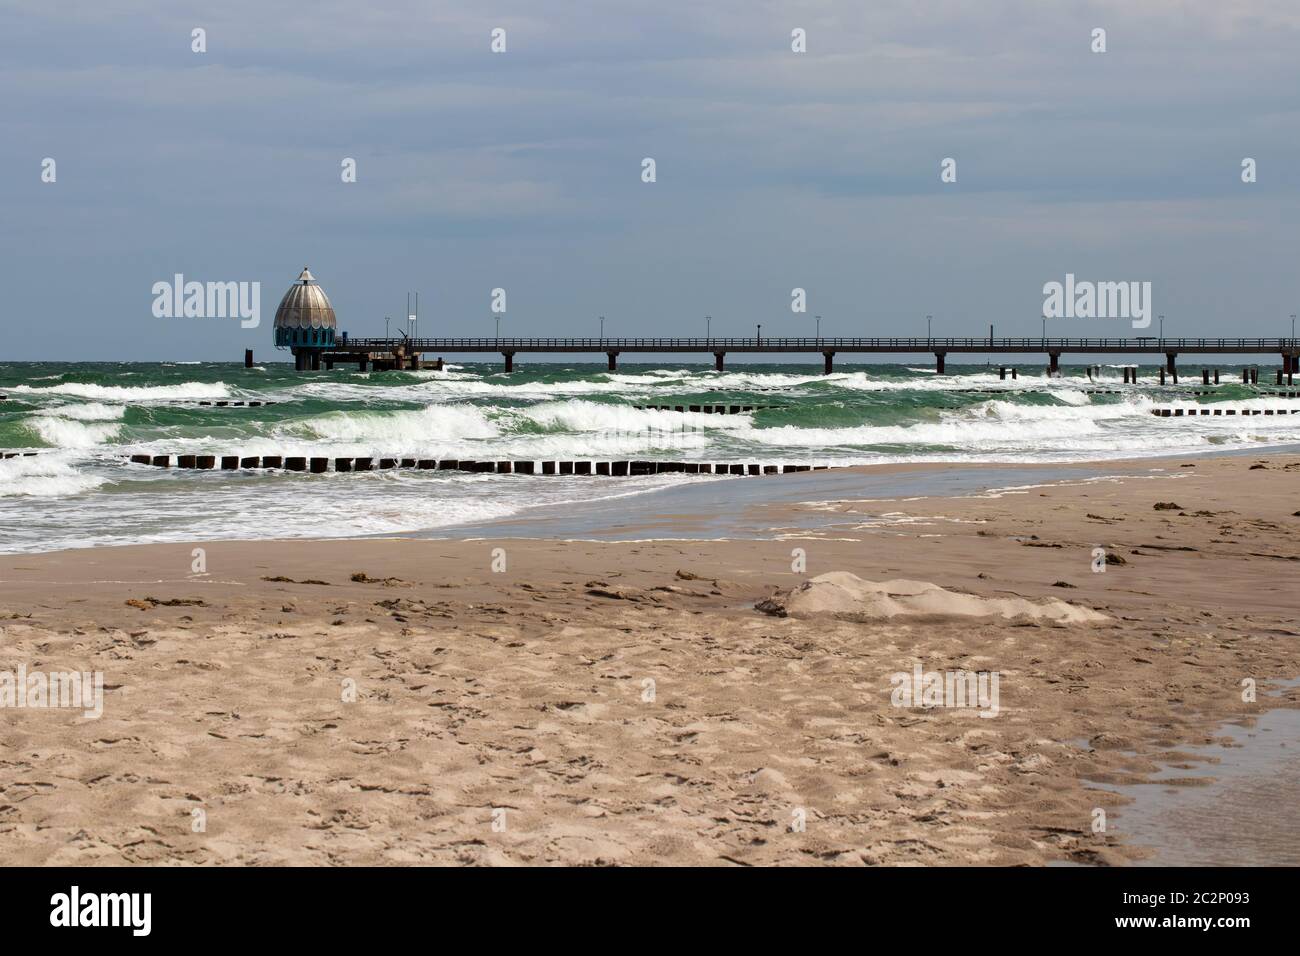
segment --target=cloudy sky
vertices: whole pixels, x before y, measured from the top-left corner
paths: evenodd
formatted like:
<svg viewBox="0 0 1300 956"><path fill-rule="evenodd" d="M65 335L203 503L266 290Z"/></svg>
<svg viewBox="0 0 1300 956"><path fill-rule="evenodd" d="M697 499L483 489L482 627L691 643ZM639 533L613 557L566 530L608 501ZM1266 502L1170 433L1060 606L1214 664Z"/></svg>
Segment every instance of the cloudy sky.
<svg viewBox="0 0 1300 956"><path fill-rule="evenodd" d="M310 264L351 335L383 333L385 315L402 315L408 289L421 292L422 334L492 334L491 289L507 289L503 334L595 334L602 313L608 335L702 334L709 313L714 334L810 334L817 313L825 335L922 334L930 312L936 334L1040 334L1044 283L1065 278L1150 281L1168 335L1285 335L1300 304L1297 232L1300 190L1300 5L1291 0L1115 0L883 0L844 2L510 0L365 2L0 0L0 245L5 359L238 359L247 345L269 360L273 307L304 264ZM151 286L179 272L194 280L262 282L263 327L245 331L235 320L155 319ZM1049 335L1125 335L1127 321L1053 319ZM808 314L791 313L791 288L807 289ZM1241 182L1242 158L1257 160L1258 183ZM940 182L940 161L957 160L957 183ZM507 53L490 52L493 28L506 29ZM656 159L657 183L641 182L642 158ZM356 158L357 183L341 182L343 158ZM207 53L191 52L193 28L207 30ZM56 159L57 182L41 182L43 158ZM793 29L807 31L807 53L791 52ZM1106 29L1106 53L1091 52L1093 29Z"/></svg>

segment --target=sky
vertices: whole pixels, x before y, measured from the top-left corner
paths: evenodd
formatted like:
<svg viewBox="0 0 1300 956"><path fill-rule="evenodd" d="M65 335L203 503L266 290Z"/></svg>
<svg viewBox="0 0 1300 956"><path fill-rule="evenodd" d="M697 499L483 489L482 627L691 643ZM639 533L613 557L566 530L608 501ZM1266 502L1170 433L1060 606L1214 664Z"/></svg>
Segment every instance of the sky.
<svg viewBox="0 0 1300 956"><path fill-rule="evenodd" d="M1149 282L1167 336L1287 335L1300 303L1296 227L1300 186L1300 5L1291 0L1060 2L1056 0L881 0L849 2L503 0L362 2L0 0L0 360L240 360L246 347L274 361L271 322L281 294L309 264L350 335L379 335L405 312L407 291L420 292L422 335L493 335L492 289L506 290L502 335L597 335L602 314L607 336L704 335L706 314L714 335L811 335L818 314L823 335L916 335L972 335L1040 335L1045 283L1066 279ZM243 329L236 318L156 318L152 286L179 273L188 280L261 282L261 326ZM1050 318L1048 335L1134 335L1127 319ZM792 289L806 290L807 312L791 311ZM941 181L941 163L956 160L956 182ZM1242 182L1244 158L1255 160L1257 182ZM194 29L206 30L206 53L192 51ZM807 52L792 51L792 30L805 31ZM356 160L356 182L343 182L343 159ZM490 49L495 28L505 30L505 53ZM654 158L656 181L643 182L644 158ZM55 159L55 182L42 181L44 159ZM1094 52L1094 29L1105 29L1106 52Z"/></svg>

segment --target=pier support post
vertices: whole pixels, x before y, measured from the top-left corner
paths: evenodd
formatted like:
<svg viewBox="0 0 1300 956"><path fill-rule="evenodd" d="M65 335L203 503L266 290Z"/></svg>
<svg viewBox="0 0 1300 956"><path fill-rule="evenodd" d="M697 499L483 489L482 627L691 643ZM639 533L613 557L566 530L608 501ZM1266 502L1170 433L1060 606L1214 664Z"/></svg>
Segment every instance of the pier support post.
<svg viewBox="0 0 1300 956"><path fill-rule="evenodd" d="M1050 376L1058 376L1060 372L1059 362L1060 354L1059 352L1049 352L1049 367L1048 371Z"/></svg>
<svg viewBox="0 0 1300 956"><path fill-rule="evenodd" d="M999 370L999 376L1000 380L1006 380L1006 372L1007 370L1005 366L1001 366Z"/></svg>
<svg viewBox="0 0 1300 956"><path fill-rule="evenodd" d="M1210 374L1208 369L1202 369L1202 385L1210 385Z"/></svg>
<svg viewBox="0 0 1300 956"><path fill-rule="evenodd" d="M363 373L368 371L369 363L369 353L364 353L360 355L358 362L359 366L359 372Z"/></svg>
<svg viewBox="0 0 1300 956"><path fill-rule="evenodd" d="M505 362L504 371L510 374L513 370L513 366L514 352L503 352L502 354Z"/></svg>
<svg viewBox="0 0 1300 956"><path fill-rule="evenodd" d="M617 367L617 358L620 353L615 351L607 351L607 369L611 372L616 371Z"/></svg>
<svg viewBox="0 0 1300 956"><path fill-rule="evenodd" d="M715 370L721 373L724 369L724 360L725 352L718 351L714 352L715 362Z"/></svg>
<svg viewBox="0 0 1300 956"><path fill-rule="evenodd" d="M1220 384L1220 374L1218 369L1215 369L1213 373L1213 383L1216 385Z"/></svg>
<svg viewBox="0 0 1300 956"><path fill-rule="evenodd" d="M833 351L823 351L824 361L824 375L830 375L833 371L833 358L835 354Z"/></svg>
<svg viewBox="0 0 1300 956"><path fill-rule="evenodd" d="M304 351L294 352L295 370L299 372L306 370L307 364L307 357Z"/></svg>
<svg viewBox="0 0 1300 956"><path fill-rule="evenodd" d="M945 366L946 352L935 352L936 364L936 370L937 374L945 374Z"/></svg>
<svg viewBox="0 0 1300 956"><path fill-rule="evenodd" d="M442 357L438 357L434 366L433 365L434 370L439 371L444 371L444 361Z"/></svg>
<svg viewBox="0 0 1300 956"><path fill-rule="evenodd" d="M313 350L310 354L310 367L312 371L321 371L321 355L319 351Z"/></svg>
<svg viewBox="0 0 1300 956"><path fill-rule="evenodd" d="M1170 376L1176 376L1176 365L1177 353L1169 352L1166 355L1166 370Z"/></svg>
<svg viewBox="0 0 1300 956"><path fill-rule="evenodd" d="M250 369L254 367L253 349L249 348L245 348L244 365L245 369Z"/></svg>
<svg viewBox="0 0 1300 956"><path fill-rule="evenodd" d="M418 352L411 355L411 370L421 370L421 357Z"/></svg>
<svg viewBox="0 0 1300 956"><path fill-rule="evenodd" d="M1166 370L1163 366L1159 370L1159 385L1166 385Z"/></svg>

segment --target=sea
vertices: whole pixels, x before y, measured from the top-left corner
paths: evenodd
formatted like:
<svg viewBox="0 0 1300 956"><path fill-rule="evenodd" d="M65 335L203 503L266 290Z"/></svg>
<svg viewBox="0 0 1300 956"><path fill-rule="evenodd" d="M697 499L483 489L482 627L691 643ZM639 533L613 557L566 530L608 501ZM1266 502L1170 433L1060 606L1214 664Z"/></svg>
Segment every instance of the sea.
<svg viewBox="0 0 1300 956"><path fill-rule="evenodd" d="M607 510L672 485L753 479L673 474L620 478L496 475L409 469L320 475L274 471L184 471L131 463L123 456L197 454L501 460L657 460L838 466L906 462L1079 465L1124 459L1284 446L1300 443L1300 415L1160 417L1151 414L1158 406L1225 402L1238 409L1300 409L1300 401L1268 396L1272 388L1243 386L1239 368L1220 365L1222 385L1206 387L1185 377L1181 386L1156 385L1157 368L1142 368L1139 385L1122 384L1120 367L1104 367L1094 381L1080 365L1051 378L1041 369L1001 379L995 366L949 365L945 374L906 365L843 365L830 376L809 365L736 365L720 373L707 366L625 365L617 371L582 363L521 363L508 375L499 364L449 364L442 370L359 372L352 367L303 374L280 362L256 366L196 363L0 363L0 451L39 453L0 460L0 554L164 541L365 536L465 528L600 501ZM726 415L638 409L635 405L753 405L754 412ZM254 408L201 402L270 402Z"/></svg>

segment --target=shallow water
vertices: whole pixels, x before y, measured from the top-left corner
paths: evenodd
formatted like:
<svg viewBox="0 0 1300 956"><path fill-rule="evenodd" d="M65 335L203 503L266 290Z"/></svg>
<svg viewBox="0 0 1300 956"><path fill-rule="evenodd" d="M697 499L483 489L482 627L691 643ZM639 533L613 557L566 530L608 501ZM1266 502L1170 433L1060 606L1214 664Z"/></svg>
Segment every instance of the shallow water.
<svg viewBox="0 0 1300 956"><path fill-rule="evenodd" d="M1251 728L1229 723L1221 731L1233 744L1179 749L1218 762L1196 763L1191 769L1166 767L1148 783L1121 786L1090 784L1132 797L1134 802L1108 814L1108 832L1121 835L1129 842L1156 850L1141 866L1300 866L1300 710L1280 709L1263 713ZM1202 786L1170 786L1160 781L1193 777L1208 781Z"/></svg>
<svg viewBox="0 0 1300 956"><path fill-rule="evenodd" d="M506 518L467 522L452 528L421 531L416 536L436 538L528 538L597 540L770 538L777 534L797 534L805 530L833 536L837 530L852 531L871 519L861 514L838 515L826 510L808 510L795 514L783 511L780 528L765 520L760 506L856 500L1013 493L1019 489L1062 480L1096 480L1118 471L1114 466L975 467L947 464L897 471L822 471L766 477L681 479L650 494L583 502L581 507L540 505ZM881 512L892 510L882 503Z"/></svg>

